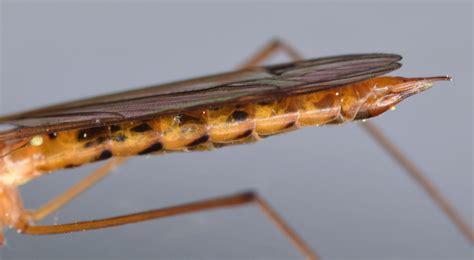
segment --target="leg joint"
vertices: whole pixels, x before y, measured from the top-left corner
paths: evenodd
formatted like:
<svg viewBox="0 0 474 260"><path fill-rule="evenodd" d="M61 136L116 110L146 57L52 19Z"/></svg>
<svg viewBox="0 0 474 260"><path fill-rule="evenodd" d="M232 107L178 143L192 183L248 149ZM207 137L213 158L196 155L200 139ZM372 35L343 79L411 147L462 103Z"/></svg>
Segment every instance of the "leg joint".
<svg viewBox="0 0 474 260"><path fill-rule="evenodd" d="M255 202L259 197L258 193L257 192L253 190L249 190L249 191L242 192L241 195L246 201L251 202Z"/></svg>

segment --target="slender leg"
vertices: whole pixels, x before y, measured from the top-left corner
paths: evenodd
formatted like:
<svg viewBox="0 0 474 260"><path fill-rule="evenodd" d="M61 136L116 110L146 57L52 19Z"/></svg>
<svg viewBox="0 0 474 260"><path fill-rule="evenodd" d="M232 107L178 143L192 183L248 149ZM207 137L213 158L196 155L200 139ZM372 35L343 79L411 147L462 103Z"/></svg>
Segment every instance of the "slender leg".
<svg viewBox="0 0 474 260"><path fill-rule="evenodd" d="M27 219L34 221L38 221L44 218L57 210L66 204L86 190L106 176L109 173L127 160L127 158L123 157L116 157L118 158L113 158L97 169L85 178L78 183L62 194L56 197L52 200L40 208L36 210L27 213Z"/></svg>
<svg viewBox="0 0 474 260"><path fill-rule="evenodd" d="M272 221L277 227L293 244L307 259L318 259L317 255L304 242L287 224L265 200L255 192L244 192L238 194L189 203L181 205L126 215L111 218L49 226L31 226L26 223L22 223L17 226L18 231L25 234L37 235L56 234L79 232L90 230L117 226L173 216L214 209L239 206L246 204L256 204Z"/></svg>
<svg viewBox="0 0 474 260"><path fill-rule="evenodd" d="M413 179L427 192L434 202L438 205L457 227L466 238L474 245L474 233L469 225L465 222L463 220L446 198L444 198L434 185L405 155L386 137L384 135L374 124L367 122L361 125L398 163L403 166Z"/></svg>
<svg viewBox="0 0 474 260"><path fill-rule="evenodd" d="M261 64L273 55L278 51L283 51L293 61L303 60L303 56L298 53L295 48L292 47L283 41L278 39L273 39L255 54L246 61L239 66L240 68L244 68L257 66Z"/></svg>
<svg viewBox="0 0 474 260"><path fill-rule="evenodd" d="M474 245L474 232L471 228L456 211L450 203L420 170L390 141L374 123L366 122L361 125L371 137L379 143L382 147L399 165L403 167L408 174L418 183L429 196L457 227L466 238ZM294 48L278 39L275 39L266 46L256 55L244 63L244 67L248 67L255 66L259 63L268 58L278 50L282 50L294 61L303 60L302 56Z"/></svg>

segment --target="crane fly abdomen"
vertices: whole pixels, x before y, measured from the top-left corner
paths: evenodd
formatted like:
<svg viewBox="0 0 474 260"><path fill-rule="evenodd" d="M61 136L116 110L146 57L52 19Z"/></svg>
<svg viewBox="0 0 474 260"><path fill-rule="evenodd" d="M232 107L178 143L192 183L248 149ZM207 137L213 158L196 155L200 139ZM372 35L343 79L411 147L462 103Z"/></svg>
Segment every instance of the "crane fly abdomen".
<svg viewBox="0 0 474 260"><path fill-rule="evenodd" d="M20 185L41 174L65 168L77 167L84 164L103 160L116 156L129 156L169 152L196 150L208 150L231 144L247 143L259 140L261 136L268 136L296 129L300 127L314 125L337 124L379 115L405 98L428 88L434 80L449 79L446 77L409 79L397 77L381 77L311 93L284 97L270 101L254 102L243 104L231 104L190 110L158 116L149 120L133 121L79 130L67 130L36 136L42 142L38 145L28 144L0 159L0 183L6 185ZM2 150L14 150L18 143L5 144L0 143L0 147L8 146Z"/></svg>

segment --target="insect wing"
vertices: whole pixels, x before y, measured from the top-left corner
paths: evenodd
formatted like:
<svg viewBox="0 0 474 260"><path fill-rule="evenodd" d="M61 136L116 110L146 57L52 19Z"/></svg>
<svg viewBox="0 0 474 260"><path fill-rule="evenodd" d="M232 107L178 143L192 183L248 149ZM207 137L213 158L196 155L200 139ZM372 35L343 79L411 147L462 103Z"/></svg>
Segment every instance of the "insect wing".
<svg viewBox="0 0 474 260"><path fill-rule="evenodd" d="M381 75L399 68L401 56L393 54L355 54L315 59L263 67L259 67L156 86L66 103L30 111L0 118L0 124L17 126L14 128L0 133L0 140L24 138L43 133L72 129L81 129L120 123L133 120L150 118L163 114L203 107L216 106L233 103L237 104L275 99L284 96L315 92L356 82Z"/></svg>

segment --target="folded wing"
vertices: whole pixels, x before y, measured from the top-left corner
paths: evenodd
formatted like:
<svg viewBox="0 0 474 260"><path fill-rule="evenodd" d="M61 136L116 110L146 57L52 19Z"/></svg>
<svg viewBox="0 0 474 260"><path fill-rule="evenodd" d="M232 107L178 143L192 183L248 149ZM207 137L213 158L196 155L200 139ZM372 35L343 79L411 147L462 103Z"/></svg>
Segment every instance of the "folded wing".
<svg viewBox="0 0 474 260"><path fill-rule="evenodd" d="M255 68L155 86L114 94L60 104L3 117L0 117L0 125L10 125L15 127L0 133L0 140L24 138L39 134L70 129L78 129L115 124L127 121L151 118L162 114L188 110L200 107L209 107L232 103L238 104L251 102L266 101L286 96L315 92L356 82L381 75L397 69L402 65L398 62L402 57L394 54L355 54L322 58Z"/></svg>

